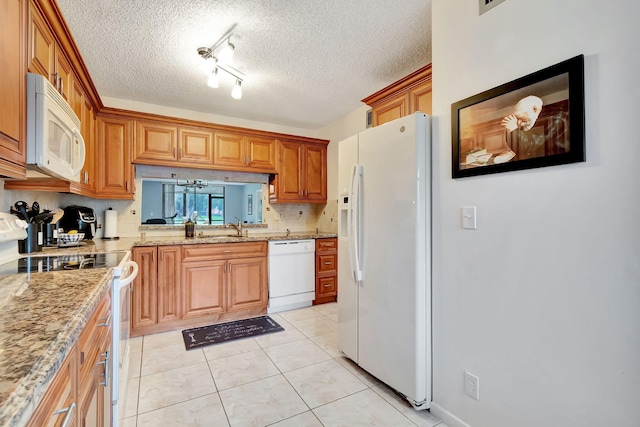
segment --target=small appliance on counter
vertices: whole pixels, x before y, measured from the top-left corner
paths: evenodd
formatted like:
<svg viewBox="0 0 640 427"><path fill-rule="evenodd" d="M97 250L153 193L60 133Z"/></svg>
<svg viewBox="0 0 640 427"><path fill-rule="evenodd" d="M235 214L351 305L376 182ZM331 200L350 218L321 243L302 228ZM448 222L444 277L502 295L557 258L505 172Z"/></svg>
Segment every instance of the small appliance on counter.
<svg viewBox="0 0 640 427"><path fill-rule="evenodd" d="M84 234L84 240L92 240L96 233L96 216L94 211L92 208L75 205L71 205L64 208L64 214L59 223L59 227L63 229L65 233L69 232L71 230L77 230L78 233Z"/></svg>

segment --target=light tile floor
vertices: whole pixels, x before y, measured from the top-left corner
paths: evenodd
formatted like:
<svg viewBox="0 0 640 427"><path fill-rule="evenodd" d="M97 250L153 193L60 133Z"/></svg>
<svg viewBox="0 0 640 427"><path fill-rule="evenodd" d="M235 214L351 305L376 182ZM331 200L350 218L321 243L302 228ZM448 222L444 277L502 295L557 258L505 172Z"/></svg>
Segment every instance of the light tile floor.
<svg viewBox="0 0 640 427"><path fill-rule="evenodd" d="M181 331L150 335L133 339L126 401L124 405L125 418L119 423L124 427L170 426L257 427L266 426L289 427L387 426L392 427L447 427L427 411L416 411L403 399L386 386L341 355L337 347L337 306L333 303L269 315L286 331L185 351Z"/></svg>

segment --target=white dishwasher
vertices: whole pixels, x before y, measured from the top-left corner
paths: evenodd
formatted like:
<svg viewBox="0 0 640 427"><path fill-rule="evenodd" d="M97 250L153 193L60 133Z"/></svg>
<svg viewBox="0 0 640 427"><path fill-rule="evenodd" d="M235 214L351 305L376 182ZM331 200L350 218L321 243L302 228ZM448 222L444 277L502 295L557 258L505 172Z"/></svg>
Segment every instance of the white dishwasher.
<svg viewBox="0 0 640 427"><path fill-rule="evenodd" d="M269 241L269 295L268 314L302 307L310 306L315 298L315 240L305 240Z"/></svg>

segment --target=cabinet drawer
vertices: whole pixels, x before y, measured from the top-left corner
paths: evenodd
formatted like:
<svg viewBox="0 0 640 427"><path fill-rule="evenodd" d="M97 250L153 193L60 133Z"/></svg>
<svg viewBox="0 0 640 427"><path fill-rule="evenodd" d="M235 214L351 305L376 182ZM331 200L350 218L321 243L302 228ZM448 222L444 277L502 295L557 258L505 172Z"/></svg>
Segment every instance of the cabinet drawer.
<svg viewBox="0 0 640 427"><path fill-rule="evenodd" d="M336 282L336 276L331 276L327 277L321 277L317 278L316 294L316 299L323 297L335 295L337 291Z"/></svg>
<svg viewBox="0 0 640 427"><path fill-rule="evenodd" d="M267 256L267 246L266 242L249 242L247 243L213 244L189 245L183 245L182 250L182 258L183 262L200 261L208 260L225 259L241 257L246 257Z"/></svg>
<svg viewBox="0 0 640 427"><path fill-rule="evenodd" d="M85 379L90 373L101 349L104 343L110 336L112 324L111 323L111 296L109 290L99 304L87 323L80 336L78 343L80 355L80 363L81 379Z"/></svg>
<svg viewBox="0 0 640 427"><path fill-rule="evenodd" d="M316 256L316 273L321 273L329 271L336 271L336 254L326 255L321 254Z"/></svg>
<svg viewBox="0 0 640 427"><path fill-rule="evenodd" d="M330 253L334 253L337 249L337 239L332 238L330 239L317 239L316 242L316 253L321 253L325 252Z"/></svg>

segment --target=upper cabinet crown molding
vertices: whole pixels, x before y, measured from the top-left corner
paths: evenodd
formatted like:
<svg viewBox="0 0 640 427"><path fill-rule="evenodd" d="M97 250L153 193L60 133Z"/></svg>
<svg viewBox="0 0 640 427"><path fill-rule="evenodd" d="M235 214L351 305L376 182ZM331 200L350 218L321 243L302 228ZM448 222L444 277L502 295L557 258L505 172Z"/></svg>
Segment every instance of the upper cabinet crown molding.
<svg viewBox="0 0 640 427"><path fill-rule="evenodd" d="M361 100L372 108L372 125L376 126L413 113L419 111L427 114L431 114L432 82L431 72L432 68L431 63L386 87Z"/></svg>

